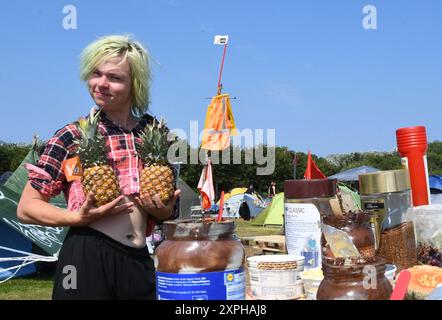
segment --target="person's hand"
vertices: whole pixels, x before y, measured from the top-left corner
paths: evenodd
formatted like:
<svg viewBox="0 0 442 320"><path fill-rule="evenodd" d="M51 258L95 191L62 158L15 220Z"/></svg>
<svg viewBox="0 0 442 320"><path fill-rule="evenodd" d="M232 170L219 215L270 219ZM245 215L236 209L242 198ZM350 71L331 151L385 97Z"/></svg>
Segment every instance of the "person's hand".
<svg viewBox="0 0 442 320"><path fill-rule="evenodd" d="M145 194L140 197L135 197L135 202L145 211L159 220L167 220L171 216L176 202L181 193L181 189L176 189L173 196L166 205L161 201L159 193L151 197L147 194Z"/></svg>
<svg viewBox="0 0 442 320"><path fill-rule="evenodd" d="M119 214L124 212L129 213L133 209L128 209L135 204L132 202L128 202L121 204L118 203L125 197L121 195L112 201L102 206L98 207L94 206L94 197L93 193L88 193L86 200L78 212L77 219L75 225L80 226L85 226L96 220L106 216Z"/></svg>

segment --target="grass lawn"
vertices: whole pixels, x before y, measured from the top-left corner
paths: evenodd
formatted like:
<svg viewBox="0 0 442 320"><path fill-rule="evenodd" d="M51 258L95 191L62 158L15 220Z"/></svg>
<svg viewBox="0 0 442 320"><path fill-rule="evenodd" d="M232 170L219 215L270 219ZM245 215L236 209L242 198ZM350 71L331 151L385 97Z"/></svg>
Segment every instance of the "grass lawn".
<svg viewBox="0 0 442 320"><path fill-rule="evenodd" d="M280 234L281 230L281 226L269 227L252 226L251 221L245 221L241 219L237 219L235 222L236 226L236 234L240 237L261 236L272 235L276 235Z"/></svg>
<svg viewBox="0 0 442 320"><path fill-rule="evenodd" d="M51 299L52 289L52 280L53 272L46 271L38 274L34 274L29 276L10 280L0 284L0 300L46 300ZM261 235L273 235L280 234L280 227L262 227L252 226L250 221L245 221L239 218L236 222L236 234L240 237L247 237Z"/></svg>
<svg viewBox="0 0 442 320"><path fill-rule="evenodd" d="M52 291L52 272L44 272L23 277L9 280L0 284L0 300L47 300L51 299Z"/></svg>

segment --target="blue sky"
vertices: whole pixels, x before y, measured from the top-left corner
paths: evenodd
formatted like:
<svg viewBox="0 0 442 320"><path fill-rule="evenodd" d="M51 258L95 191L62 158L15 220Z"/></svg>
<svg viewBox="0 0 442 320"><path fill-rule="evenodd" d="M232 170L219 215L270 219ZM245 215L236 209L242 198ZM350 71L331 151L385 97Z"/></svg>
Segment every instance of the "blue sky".
<svg viewBox="0 0 442 320"><path fill-rule="evenodd" d="M442 98L442 48L441 1L373 1L343 0L339 1L301 0L236 0L80 1L26 1L3 2L0 16L1 48L0 53L1 113L0 140L8 142L30 142L34 133L47 140L57 129L87 113L93 103L78 75L80 53L86 45L100 36L118 33L131 33L149 49L154 59L151 110L154 115L166 117L170 127L189 131L189 121L198 121L202 129L209 97L215 94L223 46L213 46L213 37L218 34L230 35L223 76L224 91L238 98L231 101L238 129L276 129L276 145L287 146L292 150L305 152L309 149L318 155L363 151L390 151L396 147L395 132L397 128L414 125L426 125L429 141L441 140ZM362 22L366 15L361 11L365 5L374 5L377 10L377 30L363 29ZM74 5L77 11L77 30L63 29L63 6Z"/></svg>

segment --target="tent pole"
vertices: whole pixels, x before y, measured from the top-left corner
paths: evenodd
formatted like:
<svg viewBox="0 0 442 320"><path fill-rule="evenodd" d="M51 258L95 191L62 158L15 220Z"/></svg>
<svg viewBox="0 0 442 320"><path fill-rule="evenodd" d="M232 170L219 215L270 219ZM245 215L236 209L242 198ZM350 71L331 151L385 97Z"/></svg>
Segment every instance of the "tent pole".
<svg viewBox="0 0 442 320"><path fill-rule="evenodd" d="M227 47L227 43L225 43L224 46L223 54L222 59L220 70L218 82L217 89L217 95L219 95L221 94L222 86L221 82L223 69L224 63L226 52Z"/></svg>

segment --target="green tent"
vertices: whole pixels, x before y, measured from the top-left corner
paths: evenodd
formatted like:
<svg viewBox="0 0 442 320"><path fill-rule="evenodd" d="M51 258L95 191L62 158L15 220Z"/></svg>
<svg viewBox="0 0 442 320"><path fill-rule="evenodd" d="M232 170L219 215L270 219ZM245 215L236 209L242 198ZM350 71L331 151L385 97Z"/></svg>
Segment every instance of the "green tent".
<svg viewBox="0 0 442 320"><path fill-rule="evenodd" d="M355 190L348 186L342 183L338 183L338 187L340 191L341 195L342 203L344 211L348 212L349 211L357 211L361 210L361 201L359 193Z"/></svg>
<svg viewBox="0 0 442 320"><path fill-rule="evenodd" d="M284 210L284 193L282 192L276 195L272 200L271 204L270 204L252 221L252 225L256 225L263 226L272 225L281 226L284 222L283 218Z"/></svg>
<svg viewBox="0 0 442 320"><path fill-rule="evenodd" d="M68 228L56 227L48 227L36 225L23 224L18 221L16 216L17 206L21 196L24 187L28 180L28 174L27 170L23 165L27 163L35 164L39 156L37 151L38 147L36 141L27 155L20 165L10 178L0 188L0 222L19 233L52 256L57 254L61 246ZM66 209L66 202L63 195L61 194L56 197L52 198L50 202L56 206Z"/></svg>
<svg viewBox="0 0 442 320"><path fill-rule="evenodd" d="M0 283L4 282L12 278L31 274L37 270L35 262L53 262L57 260L59 250L66 234L68 228L58 227L49 227L37 225L25 224L18 221L16 214L18 204L23 190L28 180L28 173L23 164L29 163L35 164L39 156L37 143L35 142L25 158L17 169L4 184L0 186ZM66 202L62 194L53 198L49 201L56 206L66 209Z"/></svg>

